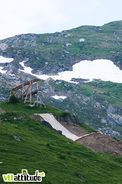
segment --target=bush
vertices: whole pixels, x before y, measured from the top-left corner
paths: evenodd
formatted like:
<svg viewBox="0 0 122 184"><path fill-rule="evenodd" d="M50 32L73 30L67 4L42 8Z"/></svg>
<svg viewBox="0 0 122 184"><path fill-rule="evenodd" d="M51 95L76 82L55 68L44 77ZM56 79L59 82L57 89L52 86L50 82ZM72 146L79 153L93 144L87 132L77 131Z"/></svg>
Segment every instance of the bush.
<svg viewBox="0 0 122 184"><path fill-rule="evenodd" d="M14 104L19 103L19 100L16 96L12 95L11 97L10 95L9 102L10 103Z"/></svg>

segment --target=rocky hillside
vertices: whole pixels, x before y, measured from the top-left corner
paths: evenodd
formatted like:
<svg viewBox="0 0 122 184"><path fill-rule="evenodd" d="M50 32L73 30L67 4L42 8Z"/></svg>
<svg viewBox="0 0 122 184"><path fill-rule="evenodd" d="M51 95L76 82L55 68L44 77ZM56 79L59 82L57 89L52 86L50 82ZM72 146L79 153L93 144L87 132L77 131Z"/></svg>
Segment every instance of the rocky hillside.
<svg viewBox="0 0 122 184"><path fill-rule="evenodd" d="M30 34L20 35L5 39L0 41L0 55L6 57L13 58L13 61L9 63L0 63L0 70L2 66L2 69L7 72L0 74L0 100L3 100L8 97L11 89L13 87L24 81L29 80L34 77L19 70L24 69L20 63L25 60L25 66L31 67L36 74L55 74L62 71L70 70L72 69L72 65L82 60L87 59L93 60L97 58L108 59L112 60L122 70L122 21L116 21L104 25L100 27L92 26L82 26L71 30L59 32L52 34ZM68 112L71 112L76 115L81 123L89 124L98 130L102 131L106 134L111 135L117 138L122 139L122 91L122 84L118 84L109 82L96 81L88 83L84 83L87 81L79 80L75 79L75 82L79 82L77 84L69 83L62 81L54 81L50 79L40 84L41 87L41 91L40 95L43 101L46 103L52 104ZM64 99L56 99L52 97L56 95L59 96L64 96Z"/></svg>
<svg viewBox="0 0 122 184"><path fill-rule="evenodd" d="M62 81L55 81L50 79L44 82L41 82L40 87L41 85L41 91L40 96L44 103L48 103L58 107L67 112L71 112L72 113L78 118L81 123L89 124L90 125L96 129L114 137L116 137L120 139L122 139L122 97L121 93L122 91L122 84L118 84L110 82L104 82L97 80L93 82L87 83L79 82L79 84L74 84ZM58 99L57 100L55 95L57 95ZM65 99L61 98L65 96Z"/></svg>
<svg viewBox="0 0 122 184"><path fill-rule="evenodd" d="M89 59L92 60L97 58L108 59L112 60L116 65L122 68L122 21L115 21L117 22L112 22L104 25L100 27L92 26L82 26L71 30L59 32L52 34L26 34L15 36L11 38L5 39L0 41L0 55L8 57L14 58L13 62L4 66L6 70L10 70L15 73L19 67L21 70L22 68L19 62L26 61L26 65L31 67L34 71L47 74L56 73L67 70L71 70L72 65L76 63L81 60Z"/></svg>

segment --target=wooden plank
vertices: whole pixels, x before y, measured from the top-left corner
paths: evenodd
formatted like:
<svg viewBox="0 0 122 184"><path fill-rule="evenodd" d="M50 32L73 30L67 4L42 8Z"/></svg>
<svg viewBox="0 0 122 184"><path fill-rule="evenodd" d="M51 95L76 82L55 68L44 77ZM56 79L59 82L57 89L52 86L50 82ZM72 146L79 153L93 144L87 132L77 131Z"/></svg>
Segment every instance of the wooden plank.
<svg viewBox="0 0 122 184"><path fill-rule="evenodd" d="M41 80L39 79L34 79L29 81L19 85L13 88L12 91L17 91L15 90L23 89L21 88L30 84L30 82L35 83Z"/></svg>

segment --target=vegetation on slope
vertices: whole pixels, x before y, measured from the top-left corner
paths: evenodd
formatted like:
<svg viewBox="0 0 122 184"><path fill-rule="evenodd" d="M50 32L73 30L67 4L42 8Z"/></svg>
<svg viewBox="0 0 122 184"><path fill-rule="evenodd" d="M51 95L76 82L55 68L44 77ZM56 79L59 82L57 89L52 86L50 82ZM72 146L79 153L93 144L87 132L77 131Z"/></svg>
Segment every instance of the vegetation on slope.
<svg viewBox="0 0 122 184"><path fill-rule="evenodd" d="M20 172L20 170L24 168L28 169L31 174L37 169L42 170L46 172L46 177L44 178L42 183L49 184L58 184L62 183L69 184L82 184L80 183L89 184L93 183L96 184L120 184L122 180L121 169L122 165L122 161L120 157L114 157L110 155L104 154L96 153L88 149L81 145L74 143L61 135L55 131L44 126L44 125L37 121L32 120L30 117L33 113L38 112L38 110L32 108L33 110L26 108L19 104L14 106L5 104L0 105L6 110L6 114L0 115L0 150L1 154L0 161L1 166L0 169L0 175L3 173L15 173ZM49 111L56 113L54 109L51 111L51 106ZM3 183L2 178L1 178L0 182Z"/></svg>
<svg viewBox="0 0 122 184"><path fill-rule="evenodd" d="M73 29L67 31L63 31L59 33L47 34L31 34L19 35L11 38L5 39L0 41L0 44L5 44L7 48L3 51L1 48L0 54L6 56L14 58L16 63L16 67L21 67L17 64L21 61L26 60L26 64L30 66L35 70L39 70L45 73L56 73L60 71L66 70L70 70L72 65L81 60L88 59L92 60L98 58L106 59L110 59L117 65L121 68L122 66L122 51L121 53L122 47L121 43L122 41L122 21L115 21L100 27L98 26L83 26Z"/></svg>
<svg viewBox="0 0 122 184"><path fill-rule="evenodd" d="M46 89L51 89L49 92L49 97L46 101L57 107L72 113L76 115L81 123L89 124L90 125L96 129L102 130L103 132L120 139L122 139L121 119L122 113L122 97L121 93L122 89L122 84L109 82L99 81L101 80L96 80L92 82L86 83L81 82L83 81L79 81L79 84L74 84L62 81L57 81L49 80L47 86L47 83L44 83L42 87L42 91ZM56 95L63 95L68 97L66 99L62 101L51 98L50 97L52 94L53 96L55 92ZM51 95L51 90L53 92ZM46 97L47 98L47 94Z"/></svg>

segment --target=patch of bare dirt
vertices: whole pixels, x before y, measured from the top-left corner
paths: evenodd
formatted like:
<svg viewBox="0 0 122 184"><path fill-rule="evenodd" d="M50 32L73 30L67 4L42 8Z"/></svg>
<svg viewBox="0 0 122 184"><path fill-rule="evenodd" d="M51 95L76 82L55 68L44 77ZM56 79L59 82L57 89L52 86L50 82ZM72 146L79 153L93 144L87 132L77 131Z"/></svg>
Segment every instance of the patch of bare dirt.
<svg viewBox="0 0 122 184"><path fill-rule="evenodd" d="M101 152L110 153L114 155L122 155L122 142L118 141L107 135L105 135L100 132L96 132L88 133L84 128L80 127L80 125L75 122L70 120L66 121L63 120L59 121L64 127L72 133L81 138L78 139L74 142L77 142L86 146L89 148L98 152ZM34 118L35 119L41 121L43 119L35 115Z"/></svg>
<svg viewBox="0 0 122 184"><path fill-rule="evenodd" d="M86 146L94 150L99 152L103 152L110 153L114 155L122 155L122 142L116 140L109 136L102 134L98 132L97 133L93 133L83 137L75 141Z"/></svg>
<svg viewBox="0 0 122 184"><path fill-rule="evenodd" d="M82 136L88 133L87 132L84 128L81 127L77 124L71 123L61 122L61 124L71 132L74 134L78 136Z"/></svg>

